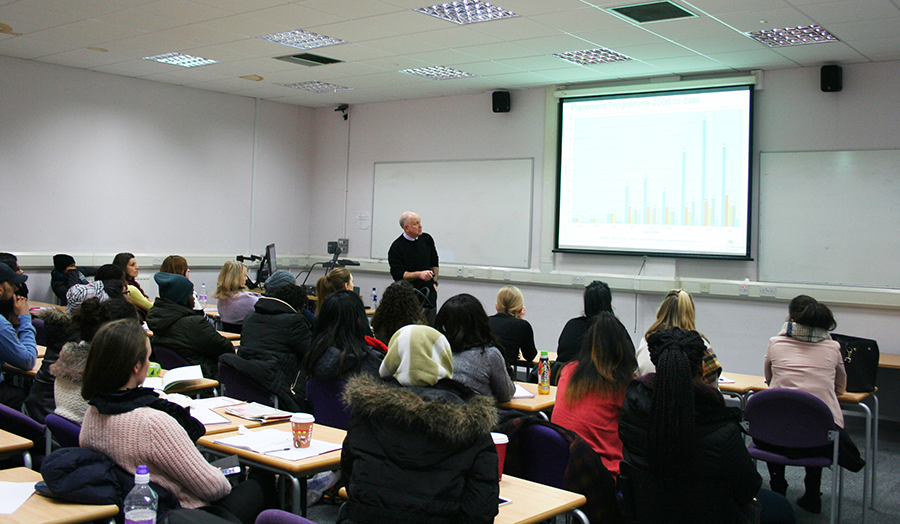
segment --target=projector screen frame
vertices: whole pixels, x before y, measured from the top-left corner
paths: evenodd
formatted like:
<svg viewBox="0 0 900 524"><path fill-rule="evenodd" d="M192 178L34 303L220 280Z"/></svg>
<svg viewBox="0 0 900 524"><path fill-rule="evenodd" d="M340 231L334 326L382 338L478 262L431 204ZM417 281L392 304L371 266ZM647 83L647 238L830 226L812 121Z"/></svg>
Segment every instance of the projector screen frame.
<svg viewBox="0 0 900 524"><path fill-rule="evenodd" d="M747 80L738 82L723 82L720 86L713 83L701 85L683 85L667 84L663 87L656 85L645 85L641 90L629 85L620 92L604 90L600 93L583 90L577 95L572 91L564 95L559 92L555 94L558 101L556 119L557 128L556 189L553 253L561 253L634 256L748 261L752 260L752 232L755 226L753 214L753 143L755 91L754 76L749 76ZM697 251L632 250L628 249L560 247L563 166L566 160L563 155L564 125L564 105L580 102L628 98L642 98L658 96L686 95L719 91L747 91L746 168L746 213L741 215L746 224L743 253L728 254Z"/></svg>

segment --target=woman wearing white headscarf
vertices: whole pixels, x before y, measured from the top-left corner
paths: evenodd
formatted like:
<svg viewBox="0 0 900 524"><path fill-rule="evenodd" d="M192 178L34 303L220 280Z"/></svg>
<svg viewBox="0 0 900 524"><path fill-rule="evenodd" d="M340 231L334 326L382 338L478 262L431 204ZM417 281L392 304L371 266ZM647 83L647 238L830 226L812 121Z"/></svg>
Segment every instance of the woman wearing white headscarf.
<svg viewBox="0 0 900 524"><path fill-rule="evenodd" d="M348 483L349 500L341 509L337 522L343 524L359 522L401 524L491 523L498 512L499 478L497 452L490 435L497 416L493 398L479 395L453 379L453 355L445 336L429 326L409 325L394 333L380 370L381 379L360 373L348 381L344 394L353 411L342 451L341 470Z"/></svg>

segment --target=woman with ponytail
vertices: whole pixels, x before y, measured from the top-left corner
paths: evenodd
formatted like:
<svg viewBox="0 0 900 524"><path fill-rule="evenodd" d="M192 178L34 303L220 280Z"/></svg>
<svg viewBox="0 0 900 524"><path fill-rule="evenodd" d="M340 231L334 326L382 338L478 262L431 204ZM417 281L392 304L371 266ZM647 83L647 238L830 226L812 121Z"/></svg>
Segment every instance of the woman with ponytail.
<svg viewBox="0 0 900 524"><path fill-rule="evenodd" d="M619 425L619 432L624 448L624 460L630 467L622 470L632 484L636 522L699 523L749 523L759 506L753 502L761 486L761 478L747 451L740 428L741 414L739 408L728 408L717 388L702 381L702 367L706 346L700 333L672 328L652 333L648 338L649 355L657 371L633 380L627 387Z"/></svg>
<svg viewBox="0 0 900 524"><path fill-rule="evenodd" d="M846 392L846 375L839 344L831 339L829 332L837 326L829 307L806 295L794 297L789 306L789 317L778 335L770 339L765 359L765 377L770 387L802 390L817 397L829 407L840 431L839 450L839 465L854 472L861 470L865 463L849 435L844 429L844 420L837 396ZM799 506L813 513L821 513L821 494L820 489L822 468L806 467L805 494L796 501ZM771 490L785 495L787 488L784 465L768 464ZM830 446L823 450L787 450L756 442L758 447L798 458L818 455L831 456Z"/></svg>
<svg viewBox="0 0 900 524"><path fill-rule="evenodd" d="M577 360L569 363L561 370L558 384L557 401L553 411L551 421L573 431L586 440L599 455L605 467L616 477L619 473L619 464L622 458L622 443L618 435L619 416L625 396L625 389L632 379L637 366L633 344L625 327L611 311L601 311L589 329Z"/></svg>

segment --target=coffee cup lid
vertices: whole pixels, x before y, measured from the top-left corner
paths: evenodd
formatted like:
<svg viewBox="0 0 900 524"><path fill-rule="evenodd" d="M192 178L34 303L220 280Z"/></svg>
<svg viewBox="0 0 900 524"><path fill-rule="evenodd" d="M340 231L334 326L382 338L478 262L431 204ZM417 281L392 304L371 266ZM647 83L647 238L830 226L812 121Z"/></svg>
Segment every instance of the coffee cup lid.
<svg viewBox="0 0 900 524"><path fill-rule="evenodd" d="M300 423L313 422L315 421L315 417L311 414L305 413L294 413L291 417L291 422L296 422Z"/></svg>
<svg viewBox="0 0 900 524"><path fill-rule="evenodd" d="M495 444L506 444L510 441L507 435L503 433L491 432L491 436Z"/></svg>

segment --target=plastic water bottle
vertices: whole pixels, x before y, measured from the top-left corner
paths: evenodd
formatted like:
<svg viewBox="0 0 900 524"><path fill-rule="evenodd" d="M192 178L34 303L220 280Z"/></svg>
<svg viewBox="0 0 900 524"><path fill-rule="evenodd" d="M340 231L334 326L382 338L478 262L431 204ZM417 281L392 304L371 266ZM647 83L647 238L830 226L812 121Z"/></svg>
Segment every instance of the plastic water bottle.
<svg viewBox="0 0 900 524"><path fill-rule="evenodd" d="M201 289L199 295L199 299L201 307L205 309L207 307L208 297L205 283L201 283Z"/></svg>
<svg viewBox="0 0 900 524"><path fill-rule="evenodd" d="M377 299L378 301L377 295L377 291L375 287L373 287L372 292L371 299L372 297L372 304L371 308L374 309L372 310L377 309Z"/></svg>
<svg viewBox="0 0 900 524"><path fill-rule="evenodd" d="M148 468L144 465L139 465L135 474L135 483L134 487L125 498L124 503L124 508L125 524L155 524L158 505L158 499L157 495L149 485L150 477Z"/></svg>
<svg viewBox="0 0 900 524"><path fill-rule="evenodd" d="M550 394L550 369L548 351L546 350L542 350L540 356L538 371L539 375L539 381L538 394Z"/></svg>

